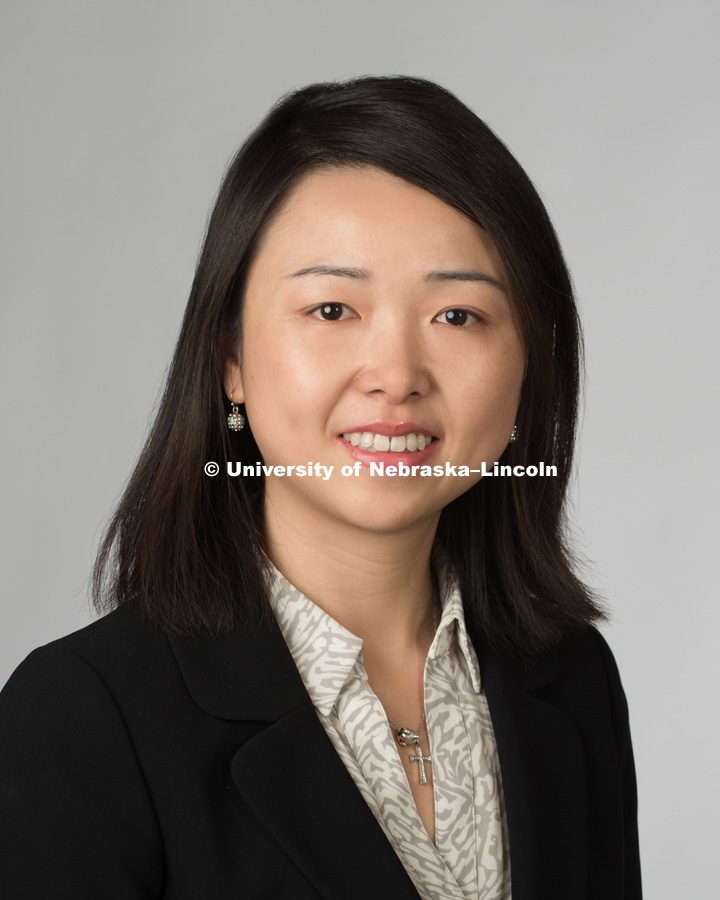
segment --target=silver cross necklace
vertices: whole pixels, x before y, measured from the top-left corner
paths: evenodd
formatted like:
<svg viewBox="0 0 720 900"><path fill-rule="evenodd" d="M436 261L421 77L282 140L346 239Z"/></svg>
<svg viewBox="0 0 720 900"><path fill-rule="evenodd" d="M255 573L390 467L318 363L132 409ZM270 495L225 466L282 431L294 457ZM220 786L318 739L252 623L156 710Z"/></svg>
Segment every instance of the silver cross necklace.
<svg viewBox="0 0 720 900"><path fill-rule="evenodd" d="M419 763L419 783L422 785L428 784L425 763L432 763L432 758L430 754L424 756L421 745L420 739L423 726L425 723L425 713L423 713L420 725L414 730L398 725L388 717L388 723L397 731L396 735L399 745L409 747L415 747L417 752L409 757L410 761ZM438 620L437 599L435 599L434 608L434 635L437 630Z"/></svg>

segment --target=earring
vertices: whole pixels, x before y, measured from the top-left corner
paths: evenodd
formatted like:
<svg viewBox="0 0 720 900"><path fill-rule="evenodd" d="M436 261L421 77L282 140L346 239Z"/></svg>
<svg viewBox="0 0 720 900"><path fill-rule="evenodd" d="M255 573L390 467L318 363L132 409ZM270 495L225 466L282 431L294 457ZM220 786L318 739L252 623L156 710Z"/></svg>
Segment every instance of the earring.
<svg viewBox="0 0 720 900"><path fill-rule="evenodd" d="M233 402L232 398L234 391L230 395L231 411L227 419L228 427L230 431L238 432L242 430L245 424L245 417L239 412L237 404Z"/></svg>
<svg viewBox="0 0 720 900"><path fill-rule="evenodd" d="M516 442L518 432L517 425L514 425L512 431L510 438L509 437L509 442Z"/></svg>

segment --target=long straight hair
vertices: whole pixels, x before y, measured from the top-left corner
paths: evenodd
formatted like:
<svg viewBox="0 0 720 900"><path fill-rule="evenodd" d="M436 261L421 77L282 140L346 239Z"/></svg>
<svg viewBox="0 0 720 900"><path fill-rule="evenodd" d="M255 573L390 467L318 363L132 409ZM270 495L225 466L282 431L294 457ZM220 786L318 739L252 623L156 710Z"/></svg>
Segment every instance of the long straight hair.
<svg viewBox="0 0 720 900"><path fill-rule="evenodd" d="M485 478L443 509L437 532L459 580L467 615L495 646L535 649L555 643L567 630L604 617L604 613L576 574L563 516L572 464L581 370L582 341L571 282L554 229L539 196L522 168L490 128L448 90L427 80L401 76L375 76L308 86L282 98L241 147L225 175L212 213L159 410L131 478L103 539L93 572L93 596L98 610L108 610L137 596L150 620L175 632L221 634L269 616L261 528L256 513L263 478L208 478L203 465L214 460L224 474L227 461L262 459L249 426L237 434L227 431L228 404L223 388L223 352L241 346L244 281L259 241L298 179L317 167L375 166L433 194L482 227L491 238L502 260L529 362L517 418L518 440L508 446L500 462L512 465L541 461L557 467L557 477Z"/></svg>

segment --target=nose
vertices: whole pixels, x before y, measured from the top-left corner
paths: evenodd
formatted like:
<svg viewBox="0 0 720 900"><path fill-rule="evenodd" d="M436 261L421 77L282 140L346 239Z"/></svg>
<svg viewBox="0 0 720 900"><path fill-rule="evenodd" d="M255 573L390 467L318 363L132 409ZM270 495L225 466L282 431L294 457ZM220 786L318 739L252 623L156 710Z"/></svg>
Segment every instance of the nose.
<svg viewBox="0 0 720 900"><path fill-rule="evenodd" d="M355 380L356 387L365 393L382 394L395 405L425 396L430 392L432 385L428 355L421 338L411 323L398 322L391 326L388 322L369 333L363 347L362 367Z"/></svg>

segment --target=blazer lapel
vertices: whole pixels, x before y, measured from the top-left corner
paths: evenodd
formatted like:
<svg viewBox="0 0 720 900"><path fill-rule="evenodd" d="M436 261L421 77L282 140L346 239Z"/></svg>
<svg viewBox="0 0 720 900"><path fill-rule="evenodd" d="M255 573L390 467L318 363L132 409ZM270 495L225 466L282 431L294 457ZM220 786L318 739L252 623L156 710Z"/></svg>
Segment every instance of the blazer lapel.
<svg viewBox="0 0 720 900"><path fill-rule="evenodd" d="M401 900L417 900L418 894L403 866L335 750L317 716L290 653L274 620L267 620L253 631L239 630L223 638L193 639L171 636L171 643L189 692L197 704L213 717L258 722L260 730L235 751L231 764L232 780L240 794L290 857L323 897L363 900L373 896L392 896Z"/></svg>
<svg viewBox="0 0 720 900"><path fill-rule="evenodd" d="M553 685L559 674L559 660L545 654L523 661L496 654L483 639L474 636L482 676L497 743L508 823L513 900L579 900L587 896L587 809L585 757L579 732L568 714L552 703Z"/></svg>
<svg viewBox="0 0 720 900"><path fill-rule="evenodd" d="M390 896L418 900L417 891L323 729L312 706L306 705L287 715L240 748L233 759L232 774L239 791L306 876L325 897L358 898Z"/></svg>

